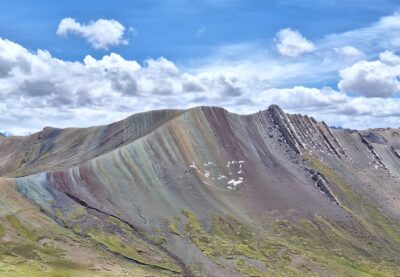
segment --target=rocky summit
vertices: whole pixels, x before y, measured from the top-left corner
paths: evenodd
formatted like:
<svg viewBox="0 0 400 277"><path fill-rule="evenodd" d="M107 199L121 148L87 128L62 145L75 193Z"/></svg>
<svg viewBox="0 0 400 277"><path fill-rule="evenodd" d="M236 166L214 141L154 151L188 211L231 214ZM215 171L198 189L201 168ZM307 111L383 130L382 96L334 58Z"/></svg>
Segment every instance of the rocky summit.
<svg viewBox="0 0 400 277"><path fill-rule="evenodd" d="M287 114L275 104L266 110L248 115L233 114L219 107L198 107L186 110L160 110L137 114L109 125L78 129L74 128L60 129L48 127L30 136L0 137L0 276L400 276L400 129L389 128L360 130L333 128L306 115Z"/></svg>

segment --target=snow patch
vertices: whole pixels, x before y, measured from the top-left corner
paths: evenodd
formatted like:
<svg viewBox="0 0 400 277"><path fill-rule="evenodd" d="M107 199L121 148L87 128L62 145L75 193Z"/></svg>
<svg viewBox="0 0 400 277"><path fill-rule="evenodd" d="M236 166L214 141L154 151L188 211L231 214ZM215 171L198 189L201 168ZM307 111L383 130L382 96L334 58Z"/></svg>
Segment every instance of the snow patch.
<svg viewBox="0 0 400 277"><path fill-rule="evenodd" d="M229 178L224 175L219 175L217 179L219 180L223 179L227 179Z"/></svg>
<svg viewBox="0 0 400 277"><path fill-rule="evenodd" d="M226 183L229 185L231 185L227 187L229 188L230 187L233 187L233 189L236 189L236 186L242 184L243 182L243 178L241 177L240 176L237 180L233 179L232 179Z"/></svg>
<svg viewBox="0 0 400 277"><path fill-rule="evenodd" d="M231 190L235 190L238 186L244 182L244 172L243 168L244 162L243 160L230 160L225 163L226 168L231 168L227 176L222 174L217 174L217 168L213 169L213 167L217 167L217 164L212 161L208 161L199 165L199 166L193 161L191 165L188 166L190 173L190 169L194 169L193 171L197 172L200 175L205 179L207 178L210 180L218 180L223 182L227 182L227 188ZM212 185L204 180L203 180L203 184ZM222 181L222 180L226 179L226 181ZM240 177L237 175L242 175Z"/></svg>

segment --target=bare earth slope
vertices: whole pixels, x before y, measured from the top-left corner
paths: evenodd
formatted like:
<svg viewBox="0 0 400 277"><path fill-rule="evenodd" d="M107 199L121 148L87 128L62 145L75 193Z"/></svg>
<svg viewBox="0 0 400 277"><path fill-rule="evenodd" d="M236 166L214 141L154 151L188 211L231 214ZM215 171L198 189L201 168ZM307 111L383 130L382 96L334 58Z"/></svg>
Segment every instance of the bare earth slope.
<svg viewBox="0 0 400 277"><path fill-rule="evenodd" d="M76 128L60 129L50 127L46 127L41 131L32 135L23 137L6 137L0 136L0 151L3 161L0 165L0 171L3 176L21 176L51 169L63 168L78 164L112 150L120 146L128 143L150 132L165 122L181 113L183 111L175 110L159 110L150 112L136 114L118 122L109 125L80 129Z"/></svg>
<svg viewBox="0 0 400 277"><path fill-rule="evenodd" d="M271 105L268 110L250 115L237 115L215 107L200 107L188 110L165 110L139 114L110 125L83 129L57 129L49 128L27 137L0 138L0 169L4 178L4 191L17 200L13 204L16 208L27 204L33 212L23 216L13 226L6 214L1 217L0 237L3 245L0 249L1 276L21 276L14 272L33 272L42 266L50 276L58 270L60 276L87 276L92 272L107 272L108 276L161 276L399 276L400 262L399 204L400 194L400 130L388 129L357 131L330 128L325 124L306 116L285 114L278 106ZM43 247L43 241L58 251L56 257L68 265L60 270L35 247ZM65 240L75 242L85 258L77 259L69 244L48 230L53 229L65 234ZM33 246L29 257L10 251L14 244L23 247L27 243ZM2 200L0 208L11 205ZM44 222L35 225L39 217ZM17 238L10 238L11 233L17 234ZM103 258L112 257L106 264Z"/></svg>

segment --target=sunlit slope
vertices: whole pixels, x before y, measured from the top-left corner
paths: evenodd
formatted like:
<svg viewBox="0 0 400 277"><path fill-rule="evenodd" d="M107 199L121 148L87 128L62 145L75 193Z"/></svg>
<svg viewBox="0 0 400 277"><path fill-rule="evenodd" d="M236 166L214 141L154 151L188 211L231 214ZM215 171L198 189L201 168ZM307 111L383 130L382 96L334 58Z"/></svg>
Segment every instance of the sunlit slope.
<svg viewBox="0 0 400 277"><path fill-rule="evenodd" d="M0 154L2 158L0 165L0 172L2 176L7 176L11 177L27 175L33 173L63 168L81 163L92 158L108 152L120 146L130 142L150 132L181 112L177 110L160 110L143 113L140 113L109 125L87 128L76 128L60 129L49 127L44 128L43 130L32 135L23 137L0 137Z"/></svg>
<svg viewBox="0 0 400 277"><path fill-rule="evenodd" d="M98 276L110 276L110 272L115 276L170 276L179 275L180 270L178 265L158 253L153 247L138 239L136 242L146 248L148 259L141 263L132 262L105 249L94 238L78 236L74 230L69 230L62 224L56 222L39 210L38 206L34 205L17 192L12 179L0 179L0 243L0 276L89 276L94 274ZM151 261L159 263L164 260L178 272L169 271L163 268L154 269ZM68 216L72 217L85 212L84 208L77 206L75 211Z"/></svg>
<svg viewBox="0 0 400 277"><path fill-rule="evenodd" d="M159 119L161 123L121 144L95 155L90 159L83 159L72 167L64 165L54 169L47 163L41 172L16 179L16 187L20 193L41 209L44 217L72 235L94 243L110 255L123 260L138 270L151 270L160 274L199 276L395 276L399 272L400 256L399 213L396 198L400 196L396 155L397 138L389 132L380 130L355 131L329 128L326 124L305 116L285 114L278 106L271 106L268 110L250 115L237 115L216 107L201 107L183 111L172 111L173 116ZM120 276L117 271L111 270L110 276ZM376 141L376 136L385 138L385 142ZM39 169L33 162L32 168ZM27 164L24 170L31 170Z"/></svg>

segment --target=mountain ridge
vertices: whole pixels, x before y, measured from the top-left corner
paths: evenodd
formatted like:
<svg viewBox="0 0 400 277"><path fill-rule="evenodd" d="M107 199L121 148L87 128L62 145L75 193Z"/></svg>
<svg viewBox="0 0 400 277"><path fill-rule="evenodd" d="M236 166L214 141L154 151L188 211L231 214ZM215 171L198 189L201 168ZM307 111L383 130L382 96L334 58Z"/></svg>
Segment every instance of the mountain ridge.
<svg viewBox="0 0 400 277"><path fill-rule="evenodd" d="M187 110L165 110L140 114L109 125L80 129L46 129L27 138L29 148L19 138L0 139L1 171L3 176L13 177L3 181L36 208L35 217L46 216L53 227L67 233L66 237L79 237L82 244L98 256L109 255L129 262L129 266L122 262L131 276L135 270L148 271L152 274L194 276L265 276L276 275L293 276L317 274L324 276L360 276L364 273L394 276L400 260L399 209L400 139L396 129L353 131L332 128L307 116L286 114L277 105L271 105L267 110L248 115L233 114L219 107L198 107ZM36 245L40 254L44 251L25 229L37 233L38 226L32 228L29 215L18 219L20 223L30 227L18 228L24 240L14 239L13 243ZM0 218L0 226L4 225L9 233L18 225L6 218ZM59 238L45 232L47 239L56 245L60 244ZM54 268L52 262L34 259L39 265ZM387 257L385 265L377 263L383 257ZM81 148L86 139L90 143L89 147ZM81 271L83 277L89 269L84 267ZM9 141L20 141L15 146ZM70 258L61 255L59 259Z"/></svg>
<svg viewBox="0 0 400 277"><path fill-rule="evenodd" d="M109 124L90 127L80 128L71 127L62 129L51 127L46 127L42 130L30 135L24 136L2 137L2 139L8 140L14 144L18 144L18 148L28 148L32 146L42 139L47 146L40 150L39 152L48 150L54 143L51 138L56 133L60 132L65 132L67 136L75 134L82 133L82 136L86 136L86 140L97 140L100 138L93 138L92 132L99 131L101 129L110 129L117 127L117 132L124 132L125 130L129 130L129 127L122 127L118 126L130 121L133 121L136 125L145 124L146 116L147 115L157 114L172 113L159 122L156 122L149 132L171 119L184 113L204 109L222 109L226 112L232 114L245 117L250 117L268 111L278 111L279 114L283 114L283 112L278 105L271 105L268 109L256 113L243 115L232 113L222 108L210 106L201 106L180 110L172 110L168 109L146 112L135 114L119 121ZM110 146L107 146L98 153L91 154L83 159L88 160L102 154L112 150L119 146L133 141L137 138L147 133L142 134L138 133L137 136L127 135L127 138L122 139ZM376 128L372 129L359 130L341 129L337 130L346 130L349 132L370 132L388 130L399 130L395 128L385 128L379 129ZM294 137L291 137L291 129L289 129L289 133L286 134L289 141L297 152L298 150L296 144L297 140L293 141ZM333 128L328 127L325 122L322 121L323 126L330 134ZM290 117L295 120L302 116L299 114L291 114ZM74 163L68 163L64 166L72 166L83 161L83 160L79 160ZM74 143L87 143L84 141L79 141L79 136L76 137ZM312 122L317 122L314 118L305 116L306 119ZM111 137L118 137L118 134L111 132ZM22 154L13 152L13 156L19 156ZM71 151L71 145L68 145L68 151ZM0 153L4 153L4 149L0 149ZM4 143L8 149L10 147L4 142ZM285 122L277 123L278 126ZM33 153L26 153L25 156L26 156ZM24 142L30 145L20 145L25 143ZM107 137L102 139L107 141ZM26 161L21 160L22 164ZM32 149L28 149L27 151L32 151ZM14 175L5 175L11 177ZM331 146L331 150L335 150ZM28 157L28 159L32 159L32 157ZM40 172L39 168L36 172ZM67 139L71 139L68 137L64 138ZM39 156L44 155L39 153Z"/></svg>

